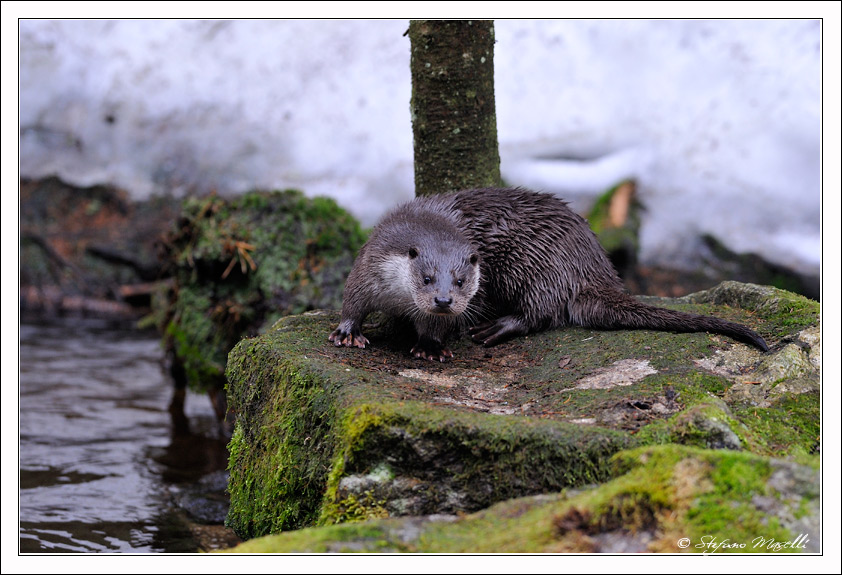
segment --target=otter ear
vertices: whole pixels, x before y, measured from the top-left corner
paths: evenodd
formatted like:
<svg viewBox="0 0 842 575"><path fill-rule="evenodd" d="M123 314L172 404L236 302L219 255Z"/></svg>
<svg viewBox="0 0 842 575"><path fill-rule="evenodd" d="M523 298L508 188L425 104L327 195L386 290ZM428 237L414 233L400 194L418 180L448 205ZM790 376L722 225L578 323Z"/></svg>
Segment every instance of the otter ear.
<svg viewBox="0 0 842 575"><path fill-rule="evenodd" d="M418 252L416 248L415 249L414 247L409 249L408 254L410 259L414 259L418 256Z"/></svg>
<svg viewBox="0 0 842 575"><path fill-rule="evenodd" d="M478 254L474 253L470 256L469 260L471 265L476 265L478 261Z"/></svg>

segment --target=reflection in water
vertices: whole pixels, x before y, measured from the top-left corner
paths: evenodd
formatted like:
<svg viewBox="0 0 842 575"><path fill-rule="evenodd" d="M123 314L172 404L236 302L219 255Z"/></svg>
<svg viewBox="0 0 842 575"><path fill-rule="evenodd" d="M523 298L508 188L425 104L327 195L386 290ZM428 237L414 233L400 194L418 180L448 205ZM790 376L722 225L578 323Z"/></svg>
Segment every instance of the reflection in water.
<svg viewBox="0 0 842 575"><path fill-rule="evenodd" d="M116 327L102 321L76 320L48 325L21 325L20 334L20 552L188 552L229 545L237 541L229 531L219 526L228 507L225 492L227 453L210 403L205 396L189 396L185 407L191 430L174 433L167 409L173 388L161 365L163 354L155 335Z"/></svg>

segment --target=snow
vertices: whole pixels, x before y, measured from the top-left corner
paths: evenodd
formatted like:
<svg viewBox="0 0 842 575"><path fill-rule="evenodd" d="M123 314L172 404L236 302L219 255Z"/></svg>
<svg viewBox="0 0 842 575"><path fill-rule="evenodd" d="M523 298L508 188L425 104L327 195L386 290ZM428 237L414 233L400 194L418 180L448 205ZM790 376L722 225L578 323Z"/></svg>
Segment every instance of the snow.
<svg viewBox="0 0 842 575"><path fill-rule="evenodd" d="M684 267L699 265L700 235L711 234L734 251L756 253L770 261L807 274L818 275L820 260L820 149L822 70L821 25L817 20L502 20L495 22L495 82L502 173L507 182L560 194L584 212L594 196L627 177L635 177L645 210L641 235L642 260ZM20 25L20 170L27 178L54 174L79 185L113 182L140 199L156 193L239 192L255 188L296 187L311 195L331 195L369 226L389 207L413 196L409 55L406 20L277 21L151 20L21 20Z"/></svg>

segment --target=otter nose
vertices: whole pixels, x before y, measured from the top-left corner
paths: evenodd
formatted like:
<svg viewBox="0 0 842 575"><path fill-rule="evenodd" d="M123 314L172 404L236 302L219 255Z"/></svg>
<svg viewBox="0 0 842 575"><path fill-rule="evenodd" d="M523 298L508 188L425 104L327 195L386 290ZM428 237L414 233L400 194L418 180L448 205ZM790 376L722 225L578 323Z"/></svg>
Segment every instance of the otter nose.
<svg viewBox="0 0 842 575"><path fill-rule="evenodd" d="M453 299L450 297L435 297L434 300L436 307L444 309L449 308L453 302Z"/></svg>

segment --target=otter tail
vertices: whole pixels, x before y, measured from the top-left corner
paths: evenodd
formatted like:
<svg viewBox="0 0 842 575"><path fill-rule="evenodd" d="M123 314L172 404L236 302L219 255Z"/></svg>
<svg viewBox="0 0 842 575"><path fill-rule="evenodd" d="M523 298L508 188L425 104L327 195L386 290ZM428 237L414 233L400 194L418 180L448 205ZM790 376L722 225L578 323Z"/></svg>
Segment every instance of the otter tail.
<svg viewBox="0 0 842 575"><path fill-rule="evenodd" d="M746 326L714 317L681 312L649 305L619 291L607 295L603 292L597 293L586 290L578 295L575 301L569 308L569 315L571 322L577 325L599 329L645 329L683 333L694 332L709 332L725 335L739 341L756 347L767 352L769 347L761 336Z"/></svg>

